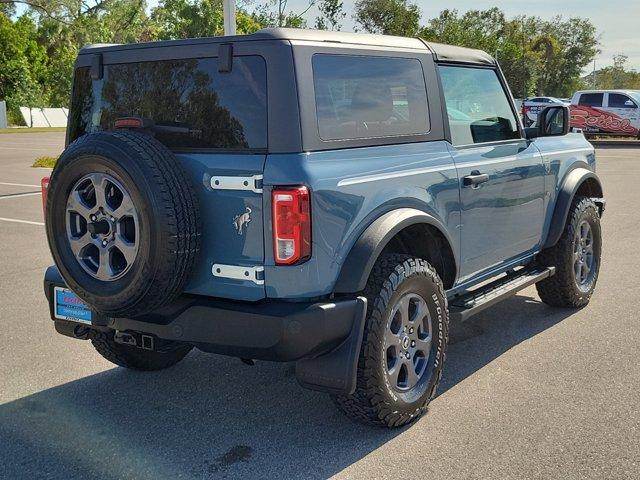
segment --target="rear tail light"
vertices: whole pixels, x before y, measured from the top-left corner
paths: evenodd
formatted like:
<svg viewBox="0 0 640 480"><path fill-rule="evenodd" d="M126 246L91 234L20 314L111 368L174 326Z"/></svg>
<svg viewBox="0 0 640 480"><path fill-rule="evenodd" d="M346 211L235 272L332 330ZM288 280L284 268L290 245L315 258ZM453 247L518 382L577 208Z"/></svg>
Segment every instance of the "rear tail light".
<svg viewBox="0 0 640 480"><path fill-rule="evenodd" d="M272 191L272 214L275 263L279 265L290 265L308 259L311 255L311 231L310 194L308 188L304 186L297 187L277 188Z"/></svg>
<svg viewBox="0 0 640 480"><path fill-rule="evenodd" d="M48 189L49 185L50 177L43 177L41 180L41 184L42 202L43 212L47 211L46 210L46 206Z"/></svg>

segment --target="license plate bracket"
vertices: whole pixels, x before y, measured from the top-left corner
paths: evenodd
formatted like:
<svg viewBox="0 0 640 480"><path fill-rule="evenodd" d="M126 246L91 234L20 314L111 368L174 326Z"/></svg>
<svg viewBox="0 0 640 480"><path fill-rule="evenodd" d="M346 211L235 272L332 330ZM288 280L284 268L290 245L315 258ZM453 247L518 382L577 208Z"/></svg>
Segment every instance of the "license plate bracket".
<svg viewBox="0 0 640 480"><path fill-rule="evenodd" d="M91 325L93 318L93 313L87 304L82 301L74 292L67 288L55 286L53 293L53 313L55 319L70 321Z"/></svg>

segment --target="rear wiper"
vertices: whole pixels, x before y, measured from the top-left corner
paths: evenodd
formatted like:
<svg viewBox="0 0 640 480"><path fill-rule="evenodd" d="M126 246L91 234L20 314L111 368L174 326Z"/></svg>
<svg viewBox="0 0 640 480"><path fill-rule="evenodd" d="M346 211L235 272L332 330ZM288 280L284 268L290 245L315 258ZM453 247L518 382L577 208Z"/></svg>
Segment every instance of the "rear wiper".
<svg viewBox="0 0 640 480"><path fill-rule="evenodd" d="M150 127L151 130L160 132L165 133L180 134L187 135L191 135L195 134L198 135L202 133L202 130L198 129L193 129L189 126L173 125L160 124L156 124Z"/></svg>
<svg viewBox="0 0 640 480"><path fill-rule="evenodd" d="M198 135L202 133L202 130L198 129L193 129L189 126L183 123L177 122L163 122L159 123L152 121L154 120L138 117L121 117L115 120L114 125L115 129L135 129L148 130L155 132L184 135Z"/></svg>

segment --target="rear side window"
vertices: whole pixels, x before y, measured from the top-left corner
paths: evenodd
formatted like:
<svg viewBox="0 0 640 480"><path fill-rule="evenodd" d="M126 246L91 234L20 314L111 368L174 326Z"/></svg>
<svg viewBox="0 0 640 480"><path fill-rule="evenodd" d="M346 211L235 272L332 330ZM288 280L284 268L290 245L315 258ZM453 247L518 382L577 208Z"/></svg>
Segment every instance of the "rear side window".
<svg viewBox="0 0 640 480"><path fill-rule="evenodd" d="M191 149L263 150L267 148L267 130L266 67L263 59L258 56L234 57L232 72L218 73L218 58L186 59L105 65L102 80L91 80L88 68L77 68L73 89L70 124L70 140L74 139L86 133L113 130L118 119L133 117L140 119L146 129L167 146L176 149Z"/></svg>
<svg viewBox="0 0 640 480"><path fill-rule="evenodd" d="M608 106L612 108L623 108L632 109L637 108L636 103L629 97L625 95L621 94L613 93L609 93Z"/></svg>
<svg viewBox="0 0 640 480"><path fill-rule="evenodd" d="M585 93L580 96L578 104L585 106L598 107L602 107L603 103L604 93Z"/></svg>
<svg viewBox="0 0 640 480"><path fill-rule="evenodd" d="M317 119L320 138L324 140L340 140L424 134L429 131L429 120L425 81L420 61L416 59L364 56L317 54L313 56L313 72Z"/></svg>
<svg viewBox="0 0 640 480"><path fill-rule="evenodd" d="M453 145L465 145L508 140L520 138L519 126L509 100L495 70L491 69L455 66L439 66L440 73L446 105Z"/></svg>

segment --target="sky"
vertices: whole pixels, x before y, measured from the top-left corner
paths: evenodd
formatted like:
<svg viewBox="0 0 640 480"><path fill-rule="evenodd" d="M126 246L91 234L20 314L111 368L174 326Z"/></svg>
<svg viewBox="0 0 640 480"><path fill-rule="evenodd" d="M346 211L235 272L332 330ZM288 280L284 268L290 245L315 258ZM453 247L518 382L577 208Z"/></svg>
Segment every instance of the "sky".
<svg viewBox="0 0 640 480"><path fill-rule="evenodd" d="M428 19L436 16L444 9L456 9L462 12L473 9L483 10L498 6L510 17L523 14L549 18L559 15L566 17L577 16L589 18L596 27L600 36L602 53L596 58L596 69L612 64L612 56L621 52L629 57L628 66L640 71L640 0L628 0L624 2L617 0L509 0L500 2L483 0L410 0L421 8L424 23ZM343 0L347 16L344 20L342 30L353 30L354 24L352 17L354 9L355 0ZM293 11L302 11L308 4L308 0L289 0L289 5ZM308 22L311 26L318 12L312 9L307 16Z"/></svg>

